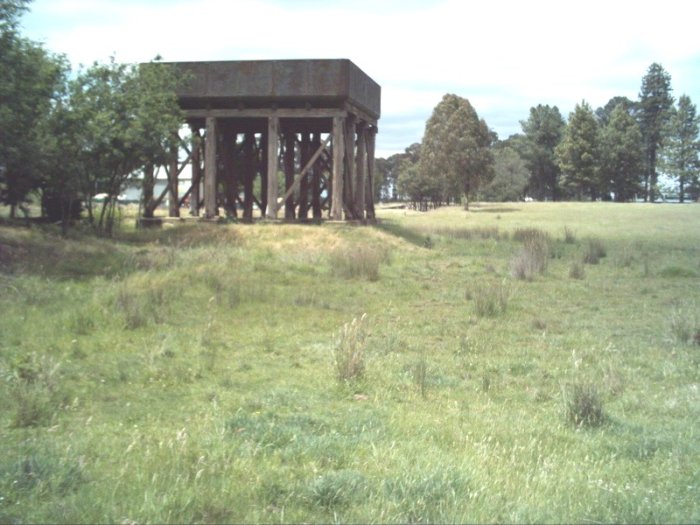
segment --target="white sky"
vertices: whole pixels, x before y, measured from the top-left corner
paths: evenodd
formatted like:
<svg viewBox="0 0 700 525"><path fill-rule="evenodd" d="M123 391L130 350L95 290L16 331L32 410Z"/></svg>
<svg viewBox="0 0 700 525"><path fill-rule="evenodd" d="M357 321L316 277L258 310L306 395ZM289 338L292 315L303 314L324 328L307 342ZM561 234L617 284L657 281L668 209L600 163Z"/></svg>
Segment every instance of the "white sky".
<svg viewBox="0 0 700 525"><path fill-rule="evenodd" d="M477 2L461 0L353 0L35 0L22 20L23 34L46 45L52 52L65 53L74 66L107 61L112 54L121 62L144 62L160 54L166 61L310 58L348 58L382 86L382 112L377 140L377 156L386 157L422 139L426 119L446 92L468 98L479 114L502 139L521 131L520 121L527 119L530 108L539 104L557 105L565 118L584 99L595 109L617 95L636 99L649 65L658 61L672 77L673 95L688 94L696 105L700 104L700 4L688 0L640 1L592 0L484 0Z"/></svg>

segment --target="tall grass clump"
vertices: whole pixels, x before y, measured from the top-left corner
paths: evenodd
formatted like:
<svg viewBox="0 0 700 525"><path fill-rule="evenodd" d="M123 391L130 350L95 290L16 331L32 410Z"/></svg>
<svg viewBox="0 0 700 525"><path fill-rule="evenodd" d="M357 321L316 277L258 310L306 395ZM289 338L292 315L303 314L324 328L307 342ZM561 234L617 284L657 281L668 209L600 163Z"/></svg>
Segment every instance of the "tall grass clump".
<svg viewBox="0 0 700 525"><path fill-rule="evenodd" d="M388 262L390 255L389 250L363 245L353 245L351 246L341 246L337 247L330 252L330 261L331 269L334 274L347 279L364 278L370 281L379 281L379 264Z"/></svg>
<svg viewBox="0 0 700 525"><path fill-rule="evenodd" d="M669 321L669 328L672 339L677 343L684 344L691 342L695 338L695 342L700 343L700 328L697 317L686 309L680 306L676 306L672 310Z"/></svg>
<svg viewBox="0 0 700 525"><path fill-rule="evenodd" d="M584 254L583 259L584 263L589 264L598 264L600 260L607 255L607 251L605 246L601 240L596 238L593 238L588 240Z"/></svg>
<svg viewBox="0 0 700 525"><path fill-rule="evenodd" d="M40 356L33 352L23 356L13 365L11 374L7 379L9 383L9 397L6 401L13 405L14 411L11 425L16 428L40 426L50 423L59 408L68 401L67 397L60 387L59 373L60 363L48 356Z"/></svg>
<svg viewBox="0 0 700 525"><path fill-rule="evenodd" d="M354 318L351 322L344 325L339 334L336 341L333 352L334 361L337 379L342 382L349 381L360 378L364 375L365 369L365 353L367 342L367 317L364 313L360 318Z"/></svg>
<svg viewBox="0 0 700 525"><path fill-rule="evenodd" d="M521 280L532 280L536 274L545 274L551 253L551 241L550 237L547 233L537 229L516 229L513 235L514 240L522 242L523 246L516 256L511 262L511 272L514 277Z"/></svg>
<svg viewBox="0 0 700 525"><path fill-rule="evenodd" d="M566 419L576 427L597 427L602 425L605 421L605 415L602 400L596 387L589 383L575 383L563 388L564 407Z"/></svg>
<svg viewBox="0 0 700 525"><path fill-rule="evenodd" d="M476 315L480 317L495 317L506 312L510 296L510 291L505 281L498 283L484 283L475 288L470 295L474 301L474 310Z"/></svg>

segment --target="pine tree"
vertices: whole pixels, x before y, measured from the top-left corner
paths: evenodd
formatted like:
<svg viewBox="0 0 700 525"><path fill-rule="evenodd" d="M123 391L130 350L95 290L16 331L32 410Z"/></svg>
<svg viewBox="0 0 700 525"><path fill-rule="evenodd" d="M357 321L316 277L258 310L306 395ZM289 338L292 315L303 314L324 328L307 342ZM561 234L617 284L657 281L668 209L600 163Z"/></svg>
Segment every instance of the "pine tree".
<svg viewBox="0 0 700 525"><path fill-rule="evenodd" d="M524 133L523 146L520 152L526 162L530 175L527 191L530 195L541 200L548 199L556 200L560 197L559 180L561 172L555 158L554 150L561 140L566 125L557 106L539 105L530 109L530 114L527 121L520 121Z"/></svg>
<svg viewBox="0 0 700 525"><path fill-rule="evenodd" d="M556 158L562 173L562 185L567 192L581 200L585 194L594 200L601 194L601 185L599 177L599 149L598 126L591 107L584 101L575 107L574 111L570 115L568 124L564 132L564 136L562 141L555 150Z"/></svg>
<svg viewBox="0 0 700 525"><path fill-rule="evenodd" d="M694 199L698 199L698 174L700 170L700 142L698 138L700 126L700 118L697 114L696 107L688 96L682 95L678 101L678 107L673 113L669 126L667 140L662 151L662 166L665 172L677 181L679 188L679 194L680 202L684 202L685 194L689 188Z"/></svg>
<svg viewBox="0 0 700 525"><path fill-rule="evenodd" d="M615 201L624 202L633 199L642 188L641 184L643 167L642 137L638 125L623 104L619 104L611 112L608 124L601 130L601 171L600 178L605 190L613 193Z"/></svg>
<svg viewBox="0 0 700 525"><path fill-rule="evenodd" d="M640 128L643 139L645 158L645 200L654 202L656 195L657 177L657 162L658 152L663 143L664 133L671 116L671 111L674 101L671 95L671 77L660 64L654 63L649 67L647 74L643 78L641 87L638 116Z"/></svg>

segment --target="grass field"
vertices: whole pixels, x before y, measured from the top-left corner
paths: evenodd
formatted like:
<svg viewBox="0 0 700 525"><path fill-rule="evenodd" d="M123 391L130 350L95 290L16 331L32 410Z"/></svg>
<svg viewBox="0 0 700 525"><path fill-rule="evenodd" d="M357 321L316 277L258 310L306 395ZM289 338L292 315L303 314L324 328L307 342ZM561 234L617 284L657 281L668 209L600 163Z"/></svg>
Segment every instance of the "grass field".
<svg viewBox="0 0 700 525"><path fill-rule="evenodd" d="M439 209L426 213L382 209L378 226L190 223L151 231L122 231L116 240L100 240L75 231L65 241L48 228L0 227L0 522L138 523L159 522L623 522L698 523L700 517L700 206L526 203Z"/></svg>

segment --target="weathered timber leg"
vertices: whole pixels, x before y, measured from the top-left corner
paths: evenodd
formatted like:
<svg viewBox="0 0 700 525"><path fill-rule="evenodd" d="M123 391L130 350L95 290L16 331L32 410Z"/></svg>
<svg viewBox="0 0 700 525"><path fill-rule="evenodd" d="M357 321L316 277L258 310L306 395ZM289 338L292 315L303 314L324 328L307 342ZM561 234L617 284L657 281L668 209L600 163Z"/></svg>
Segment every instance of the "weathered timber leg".
<svg viewBox="0 0 700 525"><path fill-rule="evenodd" d="M268 117L266 174L267 182L267 199L265 217L269 219L274 219L277 217L278 195L278 178L277 178L279 154L279 117Z"/></svg>
<svg viewBox="0 0 700 525"><path fill-rule="evenodd" d="M178 157L179 149L176 140L173 146L172 144L169 154L168 164L169 164L167 175L168 175L169 199L169 217L179 217L179 206L178 183Z"/></svg>
<svg viewBox="0 0 700 525"><path fill-rule="evenodd" d="M198 129L192 128L193 139L192 142L192 160L192 186L190 198L190 216L199 216L200 187L202 174L201 159L201 139Z"/></svg>
<svg viewBox="0 0 700 525"><path fill-rule="evenodd" d="M332 140L333 148L333 156L332 187L331 208L330 215L332 220L342 220L343 216L343 194L344 190L343 185L344 176L345 136L345 118L341 117L333 117L333 136Z"/></svg>
<svg viewBox="0 0 700 525"><path fill-rule="evenodd" d="M214 218L218 215L217 196L217 120L213 117L207 117L206 122L205 149L204 186L204 198L205 218L210 219Z"/></svg>
<svg viewBox="0 0 700 525"><path fill-rule="evenodd" d="M228 217L237 217L236 203L238 190L235 176L234 167L235 136L230 128L223 131L223 140L221 150L221 155L223 163L223 178L225 196L224 203L225 212Z"/></svg>
<svg viewBox="0 0 700 525"><path fill-rule="evenodd" d="M375 161L376 139L377 130L376 126L370 126L367 135L367 178L366 201L366 211L368 220L373 220L376 218L374 205L375 187L374 189L375 169Z"/></svg>
<svg viewBox="0 0 700 525"><path fill-rule="evenodd" d="M256 170L255 145L255 135L252 133L246 133L243 146L244 162L243 161L244 169L243 179L244 185L244 207L243 216L244 220L248 222L252 221L253 211L253 182Z"/></svg>
<svg viewBox="0 0 700 525"><path fill-rule="evenodd" d="M285 133L285 145L283 162L285 177L285 193L287 192L294 182L294 171L295 149L295 134L291 133ZM285 219L290 220L295 220L295 213L294 196L292 193L285 201Z"/></svg>
<svg viewBox="0 0 700 525"><path fill-rule="evenodd" d="M321 198L321 177L322 163L320 158L314 165L312 169L311 184L311 193L313 217L316 221L322 218ZM315 133L312 143L312 150L315 151L321 146L321 140L320 133Z"/></svg>
<svg viewBox="0 0 700 525"><path fill-rule="evenodd" d="M300 180L299 193L299 211L298 218L303 221L308 220L309 201L308 196L309 191L308 175L304 175ZM301 135L301 161L300 163L302 167L306 166L312 154L311 150L310 137L308 132L303 132Z"/></svg>
<svg viewBox="0 0 700 525"><path fill-rule="evenodd" d="M361 121L358 123L357 130L356 169L356 173L355 200L354 205L358 220L365 220L366 164L367 164L366 145L366 133L367 127L365 122Z"/></svg>
<svg viewBox="0 0 700 525"><path fill-rule="evenodd" d="M354 220L358 218L354 205L354 198L356 179L355 144L356 118L354 114L349 114L346 119L345 134L345 161L344 194L343 202L346 212L346 219Z"/></svg>

